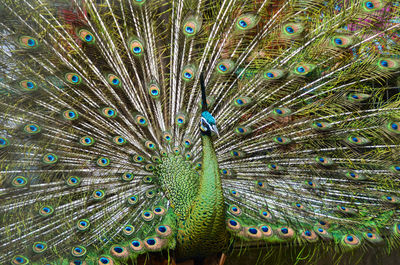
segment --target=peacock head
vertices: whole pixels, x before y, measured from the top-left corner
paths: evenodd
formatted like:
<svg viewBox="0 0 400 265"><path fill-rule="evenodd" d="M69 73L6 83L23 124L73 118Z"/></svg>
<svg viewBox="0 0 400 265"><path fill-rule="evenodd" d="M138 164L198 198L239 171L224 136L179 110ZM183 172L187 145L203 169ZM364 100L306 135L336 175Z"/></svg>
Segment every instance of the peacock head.
<svg viewBox="0 0 400 265"><path fill-rule="evenodd" d="M201 115L200 124L200 129L202 134L205 135L211 136L213 132L219 136L218 130L216 126L216 122L214 117L212 116L210 112L206 111L203 111Z"/></svg>

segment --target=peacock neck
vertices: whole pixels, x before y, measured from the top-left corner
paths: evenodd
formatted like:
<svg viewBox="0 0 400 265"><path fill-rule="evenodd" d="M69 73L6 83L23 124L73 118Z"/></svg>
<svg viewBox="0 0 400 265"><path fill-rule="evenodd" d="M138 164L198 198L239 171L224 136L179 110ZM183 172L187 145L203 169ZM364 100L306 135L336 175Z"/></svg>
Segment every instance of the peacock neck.
<svg viewBox="0 0 400 265"><path fill-rule="evenodd" d="M212 252L220 252L226 247L228 236L225 224L225 207L220 176L219 171L217 158L211 137L206 135L202 135L203 155L202 167L203 169L200 179L199 191L191 206L190 212L188 218L181 223L178 234L179 252L184 256L201 256L208 255Z"/></svg>

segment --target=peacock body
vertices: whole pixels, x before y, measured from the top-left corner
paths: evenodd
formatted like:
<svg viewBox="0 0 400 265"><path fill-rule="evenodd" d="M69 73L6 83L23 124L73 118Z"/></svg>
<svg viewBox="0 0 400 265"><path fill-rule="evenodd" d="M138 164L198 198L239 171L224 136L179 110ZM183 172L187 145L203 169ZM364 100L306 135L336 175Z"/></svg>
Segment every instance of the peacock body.
<svg viewBox="0 0 400 265"><path fill-rule="evenodd" d="M254 245L262 249L274 244L286 246L298 245L342 254L360 248L378 247L382 253L388 253L399 245L400 104L399 91L391 88L399 73L399 2L379 0L275 0L216 0L70 0L2 0L0 4L1 67L0 92L0 264L125 264L145 253L161 252L179 259L200 258L227 251L233 247ZM311 249L310 259L317 254Z"/></svg>

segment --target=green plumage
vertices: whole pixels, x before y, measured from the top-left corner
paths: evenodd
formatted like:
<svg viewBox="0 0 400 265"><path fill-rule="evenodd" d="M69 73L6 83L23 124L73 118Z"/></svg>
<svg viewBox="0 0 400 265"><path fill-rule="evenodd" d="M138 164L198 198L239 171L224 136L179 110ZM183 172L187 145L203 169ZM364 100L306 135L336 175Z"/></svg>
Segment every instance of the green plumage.
<svg viewBox="0 0 400 265"><path fill-rule="evenodd" d="M138 256L156 252L179 260L195 258L199 259L237 248L240 252L252 246L267 250L272 243L286 249L277 254L277 264L284 262L286 250L310 262L317 262L320 252L335 252L340 258L357 249L367 252L374 247L383 255L398 247L400 235L399 199L400 95L398 91L400 11L398 1L290 0L225 1L183 0L130 1L126 0L83 1L3 0L0 4L0 217L0 264L125 264L137 260Z"/></svg>

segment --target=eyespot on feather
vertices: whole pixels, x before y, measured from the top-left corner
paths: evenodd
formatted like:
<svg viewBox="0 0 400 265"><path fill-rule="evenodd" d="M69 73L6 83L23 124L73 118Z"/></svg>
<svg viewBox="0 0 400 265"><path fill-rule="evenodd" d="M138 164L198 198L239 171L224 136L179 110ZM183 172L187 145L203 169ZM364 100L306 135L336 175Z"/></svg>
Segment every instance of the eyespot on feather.
<svg viewBox="0 0 400 265"><path fill-rule="evenodd" d="M96 160L96 164L101 167L105 167L110 165L111 163L110 159L106 157L100 157Z"/></svg>
<svg viewBox="0 0 400 265"><path fill-rule="evenodd" d="M39 254L45 252L47 249L47 243L45 242L35 242L34 244L33 242L32 248L33 252L37 254Z"/></svg>
<svg viewBox="0 0 400 265"><path fill-rule="evenodd" d="M77 246L72 248L71 253L74 257L82 257L86 255L86 251L87 252L85 247L81 246Z"/></svg>
<svg viewBox="0 0 400 265"><path fill-rule="evenodd" d="M21 47L25 49L35 49L39 47L39 43L37 39L33 37L29 36L21 36L18 38L18 42L20 46Z"/></svg>
<svg viewBox="0 0 400 265"><path fill-rule="evenodd" d="M140 40L136 38L132 38L128 43L128 46L130 50L133 55L139 57L143 55L144 49L143 44Z"/></svg>
<svg viewBox="0 0 400 265"><path fill-rule="evenodd" d="M194 15L189 15L184 19L182 29L183 34L187 37L191 37L196 35L200 30L202 25L202 18L199 14L198 16Z"/></svg>
<svg viewBox="0 0 400 265"><path fill-rule="evenodd" d="M14 177L11 183L13 187L20 188L25 187L28 183L28 181L26 177L22 176L18 176Z"/></svg>
<svg viewBox="0 0 400 265"><path fill-rule="evenodd" d="M88 219L81 219L77 221L77 229L80 231L87 231L90 227L90 223Z"/></svg>
<svg viewBox="0 0 400 265"><path fill-rule="evenodd" d="M95 38L93 34L89 31L85 29L81 29L79 30L77 35L78 35L80 39L86 43L90 44L94 44L95 42Z"/></svg>
<svg viewBox="0 0 400 265"><path fill-rule="evenodd" d="M48 165L52 165L58 162L58 156L53 153L48 153L44 155L42 159L43 162Z"/></svg>
<svg viewBox="0 0 400 265"><path fill-rule="evenodd" d="M284 38L296 38L301 36L304 31L304 26L300 23L288 23L282 26L282 32L281 36Z"/></svg>
<svg viewBox="0 0 400 265"><path fill-rule="evenodd" d="M46 206L42 206L39 210L39 214L43 217L47 217L51 216L54 212L54 211L53 207L52 207L48 205L44 205Z"/></svg>
<svg viewBox="0 0 400 265"><path fill-rule="evenodd" d="M257 25L259 21L259 17L255 15L250 13L245 13L247 14L243 14L238 17L235 24L237 29L240 31L245 31L249 30L253 28Z"/></svg>
<svg viewBox="0 0 400 265"><path fill-rule="evenodd" d="M277 80L281 79L285 77L287 73L285 70L279 69L268 69L263 72L263 77L267 80Z"/></svg>
<svg viewBox="0 0 400 265"><path fill-rule="evenodd" d="M74 85L78 85L78 84L82 83L82 79L81 76L76 73L69 72L71 73L66 73L64 76L65 80L70 84Z"/></svg>
<svg viewBox="0 0 400 265"><path fill-rule="evenodd" d="M79 115L78 112L72 109L68 109L64 111L63 110L62 116L65 120L72 121L78 119Z"/></svg>
<svg viewBox="0 0 400 265"><path fill-rule="evenodd" d="M216 67L217 73L222 74L228 74L232 72L234 70L235 64L232 60L225 59L218 62Z"/></svg>
<svg viewBox="0 0 400 265"><path fill-rule="evenodd" d="M301 76L305 76L311 73L316 67L314 64L306 63L301 63L299 64L298 64L294 67L293 72L296 75Z"/></svg>
<svg viewBox="0 0 400 265"><path fill-rule="evenodd" d="M107 118L113 118L117 117L117 113L116 109L115 109L111 107L105 107L100 110L100 111L102 115L103 116Z"/></svg>
<svg viewBox="0 0 400 265"><path fill-rule="evenodd" d="M24 80L19 82L19 87L24 91L30 92L32 91L36 91L38 88L37 83L32 80Z"/></svg>
<svg viewBox="0 0 400 265"><path fill-rule="evenodd" d="M0 137L0 150L9 146L10 145L10 141L5 137Z"/></svg>
<svg viewBox="0 0 400 265"><path fill-rule="evenodd" d="M93 199L97 201L103 200L105 198L105 194L106 195L104 190L98 189L94 191L93 190L92 197Z"/></svg>
<svg viewBox="0 0 400 265"><path fill-rule="evenodd" d="M121 87L121 82L120 78L113 74L108 74L106 78L109 84L115 87Z"/></svg>
<svg viewBox="0 0 400 265"><path fill-rule="evenodd" d="M161 95L161 87L157 84L159 83L153 82L148 85L148 92L151 98L155 99L159 99Z"/></svg>
<svg viewBox="0 0 400 265"><path fill-rule="evenodd" d="M80 185L81 181L79 177L75 176L71 176L67 178L66 183L69 187L75 187Z"/></svg>
<svg viewBox="0 0 400 265"><path fill-rule="evenodd" d="M93 137L87 135L85 136L84 136L79 139L79 143L83 146L92 146L95 142L93 138Z"/></svg>

